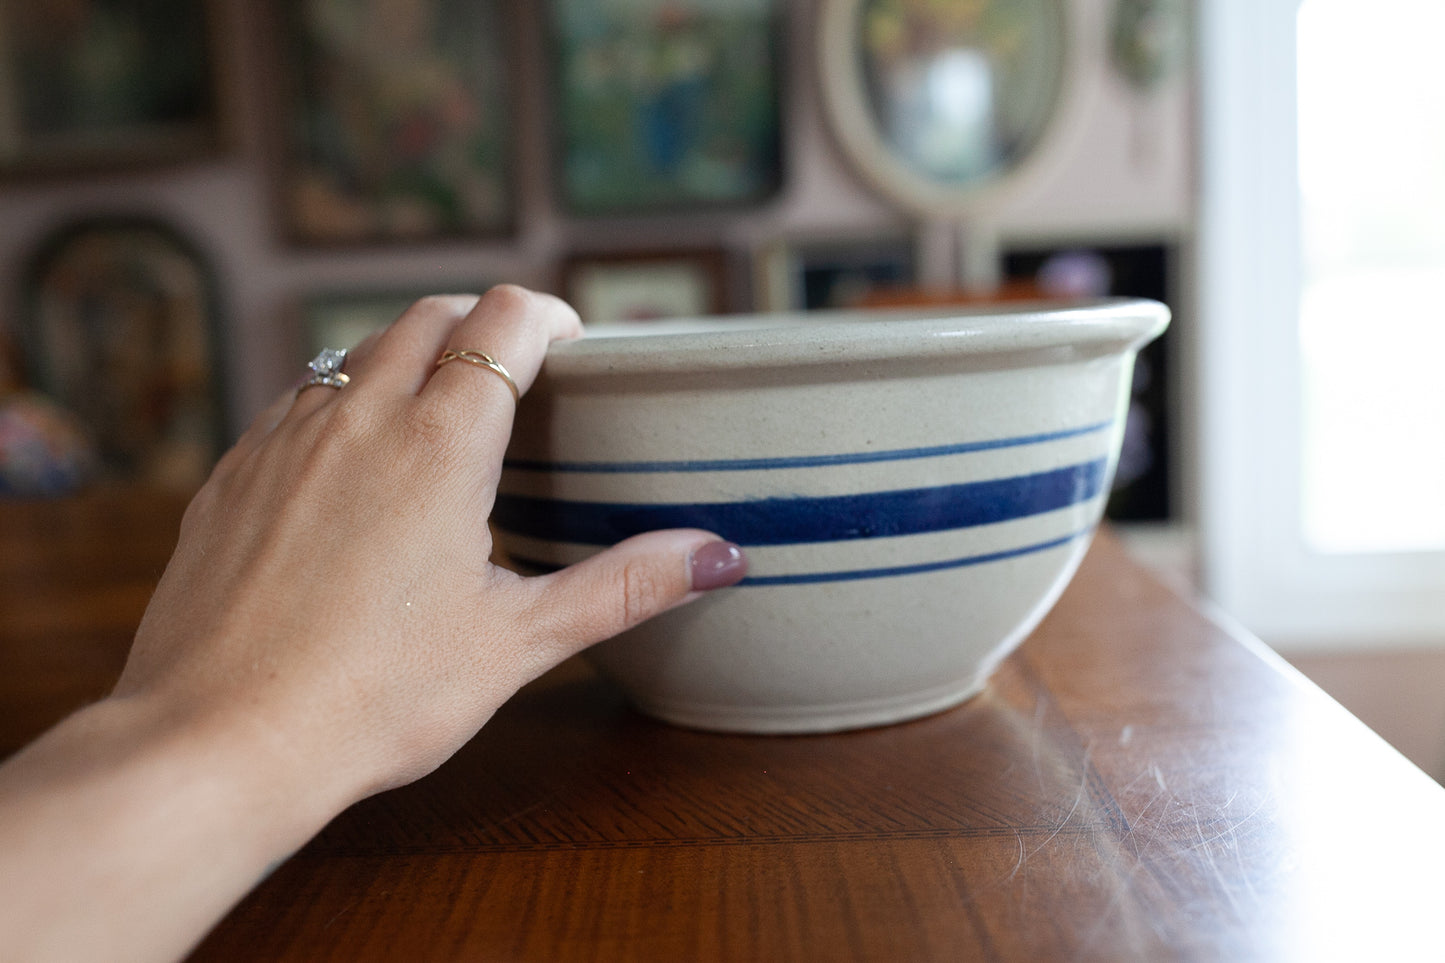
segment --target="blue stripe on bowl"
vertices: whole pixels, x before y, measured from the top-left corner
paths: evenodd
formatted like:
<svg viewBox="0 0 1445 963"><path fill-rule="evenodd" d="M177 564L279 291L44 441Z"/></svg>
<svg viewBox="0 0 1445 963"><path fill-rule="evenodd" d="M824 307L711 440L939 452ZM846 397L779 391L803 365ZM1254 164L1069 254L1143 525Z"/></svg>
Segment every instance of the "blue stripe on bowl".
<svg viewBox="0 0 1445 963"><path fill-rule="evenodd" d="M660 473L759 470L816 467L937 457L1043 443L1096 433L1111 428L1115 422L1111 420L1080 427L1045 433L946 445L866 452L763 458L660 461L592 462L565 461L557 462L523 459L504 459L504 468L515 470L572 473Z"/></svg>
<svg viewBox="0 0 1445 963"><path fill-rule="evenodd" d="M1040 473L935 487L833 496L769 498L750 501L679 504L635 504L572 501L505 494L498 495L492 518L501 529L536 539L588 545L609 545L641 532L678 527L704 528L743 546L764 546L912 535L1002 522L1064 508L1093 498L1104 488L1108 459L1099 459Z"/></svg>
<svg viewBox="0 0 1445 963"><path fill-rule="evenodd" d="M738 584L750 586L771 586L822 583L914 575L984 564L1036 553L1068 544L1093 530L1088 529L1046 541L1010 549L918 564L854 570L747 577Z"/></svg>
<svg viewBox="0 0 1445 963"><path fill-rule="evenodd" d="M895 577L935 572L990 563L1044 551L1069 544L1092 533L1091 527L1061 537L1010 549L971 555L925 563L877 568L746 577L738 583L739 587L785 586ZM510 556L513 563L538 573L548 573L560 570L564 566L523 557Z"/></svg>

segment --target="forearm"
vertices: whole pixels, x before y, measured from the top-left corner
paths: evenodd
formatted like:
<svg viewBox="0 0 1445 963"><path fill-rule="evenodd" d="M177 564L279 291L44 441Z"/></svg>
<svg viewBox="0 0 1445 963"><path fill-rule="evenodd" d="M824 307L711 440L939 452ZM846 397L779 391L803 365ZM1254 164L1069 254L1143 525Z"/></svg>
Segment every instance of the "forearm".
<svg viewBox="0 0 1445 963"><path fill-rule="evenodd" d="M270 869L316 833L346 800L301 784L304 775L254 727L215 716L180 718L144 701L111 699L74 714L0 768L0 947L0 958L30 960L165 960L179 958Z"/></svg>

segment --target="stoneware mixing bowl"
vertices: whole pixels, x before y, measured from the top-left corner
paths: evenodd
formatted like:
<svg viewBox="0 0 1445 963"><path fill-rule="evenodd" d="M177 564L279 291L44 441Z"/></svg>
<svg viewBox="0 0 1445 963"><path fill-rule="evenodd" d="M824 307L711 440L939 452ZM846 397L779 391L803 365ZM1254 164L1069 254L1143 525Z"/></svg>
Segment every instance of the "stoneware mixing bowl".
<svg viewBox="0 0 1445 963"><path fill-rule="evenodd" d="M1169 311L1154 301L1118 300L1058 309L757 316L643 324L602 330L550 349L541 376L521 404L493 518L507 553L522 571L554 570L639 531L678 526L706 528L746 547L751 571L738 586L717 591L593 649L592 657L641 710L668 721L704 729L766 733L821 732L897 722L952 706L979 690L997 665L1045 615L1072 576L1100 519L1120 447L1136 351L1165 328Z"/></svg>

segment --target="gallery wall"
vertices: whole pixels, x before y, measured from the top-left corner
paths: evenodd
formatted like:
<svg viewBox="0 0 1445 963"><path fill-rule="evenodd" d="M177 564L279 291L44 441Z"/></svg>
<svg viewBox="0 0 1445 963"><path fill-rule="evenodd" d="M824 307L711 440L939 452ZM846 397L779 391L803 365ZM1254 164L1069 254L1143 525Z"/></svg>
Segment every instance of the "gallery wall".
<svg viewBox="0 0 1445 963"><path fill-rule="evenodd" d="M777 193L759 204L737 209L634 217L572 218L559 211L552 178L550 71L541 3L512 3L516 90L514 107L516 230L502 237L324 247L298 246L285 238L276 185L285 115L283 41L260 5L243 0L215 2L215 59L225 123L225 143L211 156L154 168L10 177L0 185L0 290L7 328L17 322L27 261L46 236L68 222L95 215L147 215L165 221L203 253L218 287L231 424L241 424L293 379L309 345L299 320L301 304L325 294L446 289L509 281L555 290L562 264L575 253L689 247L720 248L728 257L727 309L754 309L757 263L768 252L819 239L907 235L916 239L921 280L956 281L961 261L989 263L1009 243L1048 245L1186 241L1192 216L1191 93L1186 71L1144 94L1129 85L1110 64L1107 39L1117 0L1070 0L1072 85L1084 85L1076 114L1021 187L961 231L954 218L922 223L866 185L841 151L822 111L816 41L821 0L795 0L785 5L782 30L782 183Z"/></svg>

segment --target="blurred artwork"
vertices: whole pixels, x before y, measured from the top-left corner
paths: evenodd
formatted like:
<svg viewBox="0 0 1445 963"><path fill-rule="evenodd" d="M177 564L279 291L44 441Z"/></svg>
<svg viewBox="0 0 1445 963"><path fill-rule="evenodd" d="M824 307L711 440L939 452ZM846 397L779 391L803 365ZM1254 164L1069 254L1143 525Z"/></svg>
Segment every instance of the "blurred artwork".
<svg viewBox="0 0 1445 963"><path fill-rule="evenodd" d="M500 0L308 0L284 6L292 90L286 114L289 155L283 178L286 214L293 238L306 243L344 243L503 233L511 229L514 217L507 23Z"/></svg>
<svg viewBox="0 0 1445 963"><path fill-rule="evenodd" d="M408 288L404 290L340 291L313 294L303 300L300 311L305 340L303 356L298 361L312 358L324 348L352 349L368 336L386 328L422 297L447 292L486 291L492 285L475 281L467 283Z"/></svg>
<svg viewBox="0 0 1445 963"><path fill-rule="evenodd" d="M211 279L192 250L169 229L155 222L98 220L64 229L42 248L27 279L22 349L32 384L76 418L93 444L104 476L179 490L195 489L206 478L223 441L222 393L215 363L217 322Z"/></svg>
<svg viewBox="0 0 1445 963"><path fill-rule="evenodd" d="M204 152L216 146L218 126L209 42L208 3L187 0L0 0L0 167L16 171L66 169L172 160Z"/></svg>
<svg viewBox="0 0 1445 963"><path fill-rule="evenodd" d="M727 302L727 255L719 249L578 255L569 259L563 268L562 287L566 299L577 310L584 323L633 322L699 317L723 313Z"/></svg>
<svg viewBox="0 0 1445 963"><path fill-rule="evenodd" d="M567 209L578 214L618 214L750 203L769 197L781 183L778 70L779 18L773 0L735 0L729 4L702 0L553 0L551 6L557 79L560 194Z"/></svg>
<svg viewBox="0 0 1445 963"><path fill-rule="evenodd" d="M766 249L758 263L759 306L762 310L781 311L849 308L867 304L881 293L916 288L916 242L905 234L856 238L822 237L806 240L777 242Z"/></svg>
<svg viewBox="0 0 1445 963"><path fill-rule="evenodd" d="M1178 72L1187 60L1189 47L1189 15L1185 0L1117 0L1111 35L1110 51L1112 64L1126 80L1142 91L1152 90Z"/></svg>
<svg viewBox="0 0 1445 963"><path fill-rule="evenodd" d="M1004 274L1008 279L1033 283L1044 297L1060 300L1085 300L1109 296L1150 298L1170 305L1176 312L1176 323L1141 351L1135 364L1122 448L1106 513L1113 521L1162 522L1174 519L1177 510L1172 490L1175 428L1172 406L1173 354L1179 327L1172 280L1176 255L1172 244L1135 244L1070 245L1014 249L1004 256Z"/></svg>
<svg viewBox="0 0 1445 963"><path fill-rule="evenodd" d="M1051 121L1062 83L1065 51L1064 13L1060 0L865 0L860 9L860 63L873 114L882 139L903 162L932 181L959 186L989 179L1018 165L1037 145Z"/></svg>

